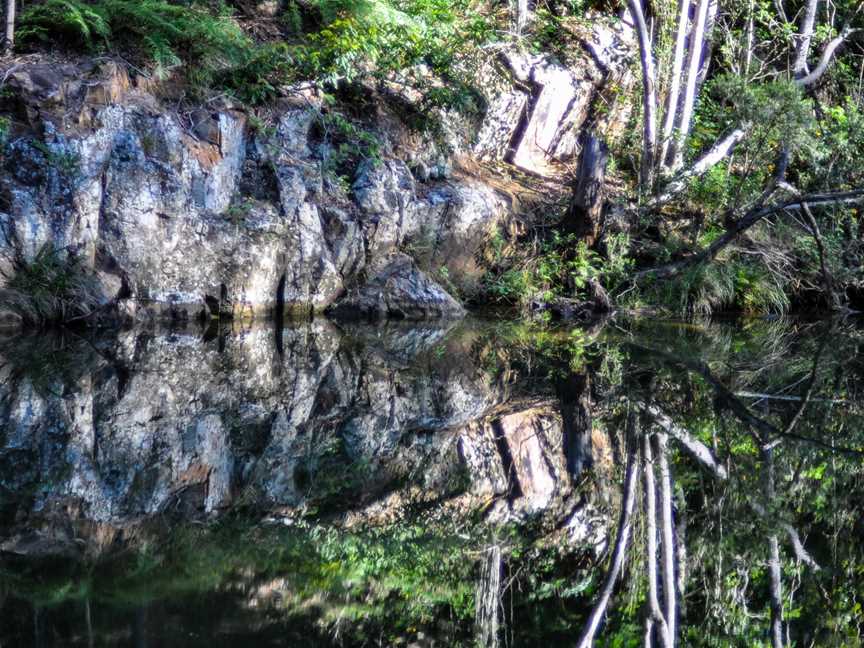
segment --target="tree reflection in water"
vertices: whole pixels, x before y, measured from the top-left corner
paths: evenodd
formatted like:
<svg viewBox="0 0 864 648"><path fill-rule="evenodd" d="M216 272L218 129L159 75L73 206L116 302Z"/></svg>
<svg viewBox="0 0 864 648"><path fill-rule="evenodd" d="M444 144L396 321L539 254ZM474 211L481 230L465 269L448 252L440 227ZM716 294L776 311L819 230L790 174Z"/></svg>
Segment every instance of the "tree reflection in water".
<svg viewBox="0 0 864 648"><path fill-rule="evenodd" d="M859 645L862 626L862 455L861 330L845 322L665 323L617 320L584 330L470 321L451 328L396 326L342 331L322 322L271 330L129 332L89 337L0 340L0 645L236 645L240 642L304 645L649 645L654 646Z"/></svg>

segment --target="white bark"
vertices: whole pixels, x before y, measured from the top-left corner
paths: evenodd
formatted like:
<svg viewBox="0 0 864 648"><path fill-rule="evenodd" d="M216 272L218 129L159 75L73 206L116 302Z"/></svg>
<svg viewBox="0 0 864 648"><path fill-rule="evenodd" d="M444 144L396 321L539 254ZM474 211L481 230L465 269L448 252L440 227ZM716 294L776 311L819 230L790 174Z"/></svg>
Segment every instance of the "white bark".
<svg viewBox="0 0 864 648"><path fill-rule="evenodd" d="M713 33L719 8L718 0L709 0L708 11L704 30L703 47L703 53L697 77L696 96L697 102L701 87L706 79L710 65L712 55Z"/></svg>
<svg viewBox="0 0 864 648"><path fill-rule="evenodd" d="M670 201L686 187L689 180L702 175L715 165L726 158L738 143L743 140L751 128L751 124L747 123L738 127L717 143L688 169L678 174L674 180L667 185L664 191L651 202L650 207L658 207Z"/></svg>
<svg viewBox="0 0 864 648"><path fill-rule="evenodd" d="M827 70L831 64L834 53L845 41L851 34L859 30L845 29L827 44L817 65L810 73L803 77L796 80L799 85L806 87L818 81Z"/></svg>
<svg viewBox="0 0 864 648"><path fill-rule="evenodd" d="M727 479L727 472L725 468L717 459L711 449L694 437L686 430L674 423L671 418L654 405L639 403L639 407L663 430L682 444L682 445L697 461L710 470L713 475L722 480Z"/></svg>
<svg viewBox="0 0 864 648"><path fill-rule="evenodd" d="M14 46L14 33L16 9L16 0L7 0L6 7L6 16L4 44L4 48L5 53L10 53Z"/></svg>
<svg viewBox="0 0 864 648"><path fill-rule="evenodd" d="M745 53L743 65L743 75L745 79L749 78L749 70L751 66L753 53L754 27L754 0L750 0L749 4L748 17L745 45Z"/></svg>
<svg viewBox="0 0 864 648"><path fill-rule="evenodd" d="M677 594L675 574L675 543L673 527L672 488L672 480L668 457L667 435L658 432L654 437L660 476L660 504L662 555L663 564L662 569L664 596L664 614L668 628L668 642L670 646L675 646L677 619Z"/></svg>
<svg viewBox="0 0 864 648"><path fill-rule="evenodd" d="M528 0L513 0L515 19L515 30L517 35L521 35L528 22L530 15Z"/></svg>
<svg viewBox="0 0 864 648"><path fill-rule="evenodd" d="M703 52L705 35L705 28L708 17L708 10L712 0L699 0L696 19L691 31L687 65L687 75L680 113L677 125L677 136L673 153L674 159L672 166L673 170L680 168L683 160L683 153L690 128L695 103L697 86Z"/></svg>
<svg viewBox="0 0 864 648"><path fill-rule="evenodd" d="M663 645L667 648L671 647L668 625L659 604L658 593L658 577L657 534L656 485L653 455L650 441L648 435L644 435L642 439L644 470L644 486L646 530L646 567L648 574L648 603L651 617L656 624Z"/></svg>
<svg viewBox="0 0 864 648"><path fill-rule="evenodd" d="M808 0L800 25L795 60L793 66L793 76L797 79L803 78L807 72L807 64L814 27L818 3L818 0Z"/></svg>
<svg viewBox="0 0 864 648"><path fill-rule="evenodd" d="M627 430L628 453L623 490L623 499L612 563L599 598L592 611L588 621L577 643L577 648L592 648L594 644L594 639L604 616L614 588L624 564L631 534L634 504L636 498L637 448L635 440L637 414L632 410L628 417Z"/></svg>
<svg viewBox="0 0 864 648"><path fill-rule="evenodd" d="M687 36L687 28L689 24L689 16L690 0L680 0L674 52L673 56L672 67L669 73L670 84L665 104L665 113L662 134L662 143L659 159L662 166L667 164L669 150L678 109L682 76L683 75L685 47Z"/></svg>
<svg viewBox="0 0 864 648"><path fill-rule="evenodd" d="M636 30L640 51L640 62L642 70L643 90L643 145L641 171L641 184L644 190L650 191L653 184L655 155L657 142L656 124L657 118L656 78L651 39L646 23L640 0L628 0L628 5Z"/></svg>

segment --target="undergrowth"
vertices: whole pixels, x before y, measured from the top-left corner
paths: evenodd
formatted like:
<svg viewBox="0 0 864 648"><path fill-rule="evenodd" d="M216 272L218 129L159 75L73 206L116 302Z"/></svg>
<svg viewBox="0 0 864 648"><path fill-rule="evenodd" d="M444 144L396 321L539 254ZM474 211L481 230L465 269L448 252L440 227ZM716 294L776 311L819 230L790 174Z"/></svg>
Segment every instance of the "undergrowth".
<svg viewBox="0 0 864 648"><path fill-rule="evenodd" d="M94 313L101 303L101 291L95 277L86 270L78 257L45 244L30 261L16 260L10 273L5 279L6 286L0 290L0 305L18 314L26 325L38 327L52 324L69 323L86 317Z"/></svg>
<svg viewBox="0 0 864 648"><path fill-rule="evenodd" d="M494 33L493 23L473 8L471 0L311 0L286 2L275 22L279 33L260 41L249 36L243 25L256 17L239 15L221 0L209 2L174 3L167 0L43 0L22 9L16 32L17 44L24 49L47 45L90 53L121 53L161 78L178 69L195 95L224 91L253 106L283 96L290 85L307 81L326 88L375 76L421 92L424 106L443 106L479 111L478 99L471 86L472 74L458 64L470 50Z"/></svg>
<svg viewBox="0 0 864 648"><path fill-rule="evenodd" d="M547 238L531 246L519 245L509 246L499 234L492 238L493 268L487 274L484 281L485 289L494 301L523 305L537 297L547 300L557 297L579 298L588 296L587 290L590 282L597 281L608 291L614 291L622 285L632 264L632 259L628 258L629 238L625 235L607 236L603 253L590 249L574 235L555 231Z"/></svg>

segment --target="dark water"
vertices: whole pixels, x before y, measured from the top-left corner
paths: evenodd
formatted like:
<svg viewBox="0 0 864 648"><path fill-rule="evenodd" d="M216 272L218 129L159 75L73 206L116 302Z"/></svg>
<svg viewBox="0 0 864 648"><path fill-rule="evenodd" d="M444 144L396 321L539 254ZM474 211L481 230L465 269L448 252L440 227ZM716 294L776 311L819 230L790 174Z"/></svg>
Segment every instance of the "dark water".
<svg viewBox="0 0 864 648"><path fill-rule="evenodd" d="M512 323L469 321L453 326L388 326L341 330L325 321L285 328L154 330L83 336L70 333L0 339L0 646L474 646L601 645L764 646L858 646L864 624L864 523L863 330L847 322L758 321L740 324L613 321L587 329L547 329Z"/></svg>

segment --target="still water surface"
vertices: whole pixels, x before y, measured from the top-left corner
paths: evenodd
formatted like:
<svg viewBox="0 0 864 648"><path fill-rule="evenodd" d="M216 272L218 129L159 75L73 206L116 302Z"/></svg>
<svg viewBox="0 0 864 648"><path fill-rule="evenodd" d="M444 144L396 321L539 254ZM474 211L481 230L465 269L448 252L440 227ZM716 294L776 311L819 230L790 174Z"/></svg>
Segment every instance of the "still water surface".
<svg viewBox="0 0 864 648"><path fill-rule="evenodd" d="M0 646L589 646L859 646L864 625L864 468L863 329L846 322L757 321L731 324L615 320L590 328L539 328L517 323L471 320L447 327L394 325L341 329L323 320L274 331L270 326L0 337Z"/></svg>

